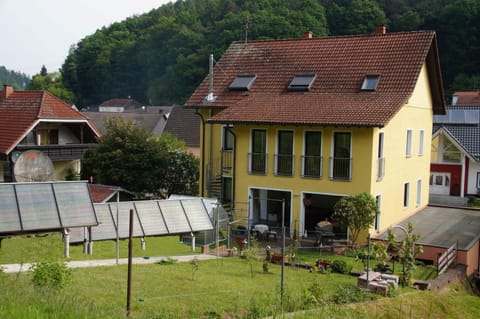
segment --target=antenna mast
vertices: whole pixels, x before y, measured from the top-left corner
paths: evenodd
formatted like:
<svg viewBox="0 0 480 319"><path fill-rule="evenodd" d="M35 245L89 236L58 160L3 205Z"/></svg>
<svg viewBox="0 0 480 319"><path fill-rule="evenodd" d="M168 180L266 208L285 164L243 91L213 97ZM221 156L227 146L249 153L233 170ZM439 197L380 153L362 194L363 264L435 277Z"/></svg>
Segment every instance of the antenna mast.
<svg viewBox="0 0 480 319"><path fill-rule="evenodd" d="M245 24L245 45L247 45L248 37L249 20L249 19L248 15L247 17L246 15Z"/></svg>

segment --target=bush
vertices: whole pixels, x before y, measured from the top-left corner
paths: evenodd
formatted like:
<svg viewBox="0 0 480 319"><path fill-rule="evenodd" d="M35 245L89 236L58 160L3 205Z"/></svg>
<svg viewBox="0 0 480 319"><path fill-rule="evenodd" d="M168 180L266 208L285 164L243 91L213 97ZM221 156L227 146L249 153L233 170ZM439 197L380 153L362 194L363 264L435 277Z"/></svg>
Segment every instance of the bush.
<svg viewBox="0 0 480 319"><path fill-rule="evenodd" d="M352 270L352 266L348 265L344 260L336 260L332 262L331 268L332 272L343 274L348 274Z"/></svg>
<svg viewBox="0 0 480 319"><path fill-rule="evenodd" d="M41 288L47 288L60 289L64 287L69 284L72 280L73 275L71 269L68 268L65 262L53 261L48 262L39 262L32 265L30 270L33 272L32 281L35 286Z"/></svg>
<svg viewBox="0 0 480 319"><path fill-rule="evenodd" d="M333 302L337 304L345 304L350 303L361 302L365 301L366 297L366 292L360 288L352 285L352 286L341 287L334 295L333 298Z"/></svg>

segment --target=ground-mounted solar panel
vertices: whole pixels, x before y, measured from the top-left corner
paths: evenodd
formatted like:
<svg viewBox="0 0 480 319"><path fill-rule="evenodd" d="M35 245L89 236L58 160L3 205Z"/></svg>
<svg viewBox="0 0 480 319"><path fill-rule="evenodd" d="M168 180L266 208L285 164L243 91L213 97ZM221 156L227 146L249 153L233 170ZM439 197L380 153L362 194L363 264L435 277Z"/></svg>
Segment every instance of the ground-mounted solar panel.
<svg viewBox="0 0 480 319"><path fill-rule="evenodd" d="M95 215L88 188L87 183L78 183L75 182L71 183L60 183L52 184L62 224L65 227L75 227L97 225L97 220Z"/></svg>
<svg viewBox="0 0 480 319"><path fill-rule="evenodd" d="M191 232L191 228L187 219L180 201L172 200L164 200L162 201L158 201L158 203L165 221L166 225L168 229L169 233L186 233Z"/></svg>
<svg viewBox="0 0 480 319"><path fill-rule="evenodd" d="M24 231L32 231L62 228L57 209L51 183L27 183L25 184L16 184L16 188L19 211L21 215L22 223Z"/></svg>
<svg viewBox="0 0 480 319"><path fill-rule="evenodd" d="M130 209L134 209L133 232L133 237L143 237L144 234L140 225L140 222L137 215L135 211L135 206L134 208L133 202L120 202L118 203L108 203L116 226L117 224L117 204L118 206L118 228L120 238L129 238L129 227Z"/></svg>
<svg viewBox="0 0 480 319"><path fill-rule="evenodd" d="M213 228L212 223L208 215L204 202L200 199L185 199L180 201L181 202L188 220L193 232L209 230Z"/></svg>
<svg viewBox="0 0 480 319"><path fill-rule="evenodd" d="M99 225L95 227L92 227L92 240L103 240L112 239L116 238L116 227L114 221L115 216L113 215L111 210L108 204L94 204L96 214L99 221Z"/></svg>
<svg viewBox="0 0 480 319"><path fill-rule="evenodd" d="M158 201L135 201L134 204L140 221L146 236L150 236L163 235L169 234L168 228L167 228L158 204Z"/></svg>
<svg viewBox="0 0 480 319"><path fill-rule="evenodd" d="M22 229L20 221L20 213L19 215L17 204L14 187L12 184L0 184L0 233L5 232L10 232L17 231Z"/></svg>

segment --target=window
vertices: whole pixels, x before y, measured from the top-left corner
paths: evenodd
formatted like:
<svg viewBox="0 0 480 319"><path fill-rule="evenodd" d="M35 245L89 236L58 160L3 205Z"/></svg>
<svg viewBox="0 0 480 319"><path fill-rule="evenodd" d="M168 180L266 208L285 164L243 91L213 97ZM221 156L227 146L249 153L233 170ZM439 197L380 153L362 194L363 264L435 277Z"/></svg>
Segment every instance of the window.
<svg viewBox="0 0 480 319"><path fill-rule="evenodd" d="M223 132L222 137L223 135L223 150L229 151L233 150L234 142L234 136L233 134L227 126L223 126L222 128Z"/></svg>
<svg viewBox="0 0 480 319"><path fill-rule="evenodd" d="M410 185L408 182L404 184L403 204L404 208L407 208L409 205L409 191Z"/></svg>
<svg viewBox="0 0 480 319"><path fill-rule="evenodd" d="M279 131L278 134L277 150L276 163L276 175L293 175L293 131Z"/></svg>
<svg viewBox="0 0 480 319"><path fill-rule="evenodd" d="M233 197L232 195L233 191L232 177L222 177L223 181L223 186L222 195L223 203L231 202Z"/></svg>
<svg viewBox="0 0 480 319"><path fill-rule="evenodd" d="M424 154L424 140L425 132L423 129L419 131L419 144L418 155L421 156Z"/></svg>
<svg viewBox="0 0 480 319"><path fill-rule="evenodd" d="M457 147L447 138L444 137L442 140L443 140L442 161L448 163L460 163L461 161L461 154Z"/></svg>
<svg viewBox="0 0 480 319"><path fill-rule="evenodd" d="M381 203L381 195L377 195L376 198L376 202L378 209L378 210L375 217L374 226L375 231L379 232L380 230L380 221Z"/></svg>
<svg viewBox="0 0 480 319"><path fill-rule="evenodd" d="M322 159L321 155L322 149L322 136L321 132L317 132L309 131L310 132L305 132L304 141L305 144L303 162L303 177L322 177Z"/></svg>
<svg viewBox="0 0 480 319"><path fill-rule="evenodd" d="M229 89L232 90L236 90L243 91L250 90L251 86L252 86L256 79L256 75L252 74L246 74L242 75L238 75L234 81L230 84Z"/></svg>
<svg viewBox="0 0 480 319"><path fill-rule="evenodd" d="M250 173L259 173L266 174L266 160L267 156L266 151L266 130L260 129L252 129L252 134L251 149L252 151L250 155Z"/></svg>
<svg viewBox="0 0 480 319"><path fill-rule="evenodd" d="M362 85L361 89L365 91L372 91L376 90L378 83L379 79L379 75L366 75L362 84Z"/></svg>
<svg viewBox="0 0 480 319"><path fill-rule="evenodd" d="M54 145L58 144L58 129L38 129L37 131L38 141L38 145Z"/></svg>
<svg viewBox="0 0 480 319"><path fill-rule="evenodd" d="M378 149L377 170L377 181L379 181L383 179L385 171L385 167L384 148L384 132L379 132L378 145Z"/></svg>
<svg viewBox="0 0 480 319"><path fill-rule="evenodd" d="M334 132L333 151L333 156L331 159L331 166L330 177L334 179L349 180L351 179L351 133L347 132Z"/></svg>
<svg viewBox="0 0 480 319"><path fill-rule="evenodd" d="M289 90L294 91L306 91L310 89L317 75L313 74L296 74L291 82L288 87Z"/></svg>
<svg viewBox="0 0 480 319"><path fill-rule="evenodd" d="M416 206L420 206L421 204L422 185L422 180L420 179L418 180L417 181L417 187L416 202Z"/></svg>
<svg viewBox="0 0 480 319"><path fill-rule="evenodd" d="M412 151L412 130L410 129L407 130L406 145L406 155L407 157L411 157Z"/></svg>

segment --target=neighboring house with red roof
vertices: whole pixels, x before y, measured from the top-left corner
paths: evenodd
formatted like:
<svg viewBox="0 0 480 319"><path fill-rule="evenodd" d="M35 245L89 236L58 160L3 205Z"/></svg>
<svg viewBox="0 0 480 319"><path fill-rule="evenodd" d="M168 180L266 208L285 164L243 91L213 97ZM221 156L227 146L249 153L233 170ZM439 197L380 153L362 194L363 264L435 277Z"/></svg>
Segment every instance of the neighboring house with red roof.
<svg viewBox="0 0 480 319"><path fill-rule="evenodd" d="M101 135L95 125L79 112L47 91L14 91L12 87L5 84L0 94L0 181L5 182L15 181L15 164L18 159L23 157L21 153L39 151L48 156L53 165L54 175L54 180L64 180L68 174L79 174L81 166L81 160L88 147L96 142L96 138ZM33 160L34 156L28 155Z"/></svg>
<svg viewBox="0 0 480 319"><path fill-rule="evenodd" d="M456 204L465 206L467 202L467 195L477 195L480 191L480 90L470 92L455 92L452 101L452 105L447 106L447 114L434 116L432 146L430 181L430 193L432 198L442 203L442 197L437 195L460 197Z"/></svg>
<svg viewBox="0 0 480 319"><path fill-rule="evenodd" d="M386 33L384 28L379 28L375 34L365 35L315 38L309 33L302 39L233 42L214 66L211 58L212 71L197 88L185 105L201 113L201 159L200 196L217 197L225 204L230 204L235 220L277 227L281 225L282 217L291 234L307 235L314 231L317 223L331 216L334 204L342 197L365 192L377 199L380 211L370 232L375 235L425 208L428 204L430 152L433 115L446 114L436 35L433 31Z"/></svg>
<svg viewBox="0 0 480 319"><path fill-rule="evenodd" d="M120 187L100 184L93 184L89 183L88 185L91 198L93 203L103 203L121 201L130 201L134 199L134 194Z"/></svg>
<svg viewBox="0 0 480 319"><path fill-rule="evenodd" d="M129 108L122 111L115 112L111 112L102 111L98 112L92 111L81 111L85 116L90 119L101 132L103 134L107 133L105 126L105 120L109 118L122 118L126 121L130 121L135 125L143 126L149 133L160 136L165 132L169 132L175 137L185 142L187 151L198 157L200 152L200 136L199 138L200 117L191 109L187 109L182 106L141 106L136 108Z"/></svg>

